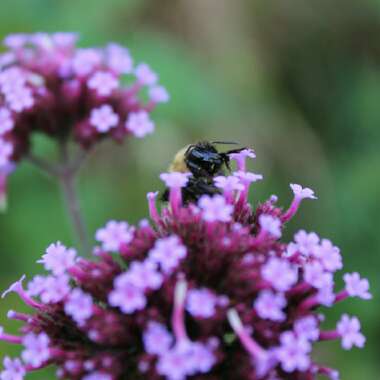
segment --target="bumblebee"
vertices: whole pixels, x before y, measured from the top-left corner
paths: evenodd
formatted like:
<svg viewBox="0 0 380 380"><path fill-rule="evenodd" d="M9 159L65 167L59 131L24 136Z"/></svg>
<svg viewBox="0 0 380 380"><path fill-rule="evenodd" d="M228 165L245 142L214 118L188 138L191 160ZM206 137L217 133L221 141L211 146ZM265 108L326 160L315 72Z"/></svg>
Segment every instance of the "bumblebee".
<svg viewBox="0 0 380 380"><path fill-rule="evenodd" d="M214 145L221 144L237 144L233 142L221 142L217 141L213 142L203 141L195 144L188 145L177 152L169 168L169 172L174 172L191 173L188 183L182 190L182 196L184 203L195 202L203 195L212 195L221 193L220 189L215 186L213 179L216 176L225 175L225 168L230 172L230 154L240 152L246 148L233 149L226 152L219 152ZM167 188L162 197L164 201L168 201L168 190Z"/></svg>

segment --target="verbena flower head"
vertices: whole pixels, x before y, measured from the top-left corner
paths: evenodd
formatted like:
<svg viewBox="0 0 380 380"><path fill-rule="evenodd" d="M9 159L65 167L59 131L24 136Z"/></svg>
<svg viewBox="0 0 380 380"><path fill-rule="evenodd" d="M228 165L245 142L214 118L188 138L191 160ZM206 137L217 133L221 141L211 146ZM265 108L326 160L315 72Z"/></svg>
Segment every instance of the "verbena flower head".
<svg viewBox="0 0 380 380"><path fill-rule="evenodd" d="M331 379L338 379L338 372L318 362L312 356L313 347L318 341L339 339L343 348L363 347L365 339L361 332L359 318L343 314L333 331L324 329L323 307L329 307L350 297L371 298L368 281L356 273L343 275L346 287L337 293L334 289L334 273L343 267L339 249L326 239L322 239L314 232L298 231L291 242L280 240L284 226L293 217L303 198L315 198L313 191L293 184L294 200L286 211L277 206L277 197L271 196L269 200L254 207L248 201L248 188L259 176L246 172L245 159L253 156L246 153L237 157L239 172L230 178L217 178L216 183L225 191L223 195L201 197L198 203L182 204L181 189L187 182L187 176L179 173L163 174L161 178L169 188L169 203L159 212L155 204L157 193L148 193L148 200L152 223L144 220L135 228L124 222L110 221L95 234L100 246L94 248L94 259L76 258L76 252L58 243L50 245L40 261L49 273L34 277L24 291L22 277L4 293L16 292L31 309L30 315L10 310L7 317L24 323L19 335L10 335L1 330L0 339L22 346L20 359L5 357L1 379L23 379L24 375L49 365L56 365L58 378L77 380L164 379L173 380L200 379L275 380L312 380L321 375ZM143 82L154 82L154 75L144 66L138 69Z"/></svg>
<svg viewBox="0 0 380 380"><path fill-rule="evenodd" d="M36 132L43 133L58 141L72 139L84 149L88 149L101 140L108 137L121 143L128 134L141 138L154 131L154 124L150 117L150 113L158 103L163 103L169 101L169 96L164 87L158 85L158 76L145 62L135 65L128 49L113 42L104 47L80 48L76 46L77 35L73 33L35 34L16 34L7 36L4 41L7 50L0 55L0 193L4 193L2 184L10 171L10 165L16 164L30 151L32 134ZM125 85L125 78L131 84Z"/></svg>

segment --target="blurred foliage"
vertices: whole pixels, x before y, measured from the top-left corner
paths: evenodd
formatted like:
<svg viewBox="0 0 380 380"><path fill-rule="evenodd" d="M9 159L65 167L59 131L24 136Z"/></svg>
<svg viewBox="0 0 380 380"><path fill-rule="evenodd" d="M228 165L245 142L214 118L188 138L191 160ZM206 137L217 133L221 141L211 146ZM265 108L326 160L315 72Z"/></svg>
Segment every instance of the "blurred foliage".
<svg viewBox="0 0 380 380"><path fill-rule="evenodd" d="M163 188L158 179L178 147L199 139L232 139L255 148L258 156L253 170L263 173L266 179L251 196L254 202L263 200L274 192L285 206L290 201L289 182L298 182L314 188L319 196L319 202L305 202L297 219L289 225L288 237L300 226L333 239L342 249L348 271L357 270L371 279L375 302L347 302L329 317L334 322L344 310L361 317L368 342L366 350L343 353L336 343L324 345L318 356L342 370L342 379L378 379L379 369L380 307L376 300L380 287L378 279L380 237L378 218L380 211L380 44L378 40L380 28L380 0L374 0L191 0L0 0L0 36L15 32L71 30L80 32L83 45L100 44L113 40L128 45L136 59L147 61L157 70L172 96L171 103L156 111L157 133L144 140L131 140L123 147L107 142L94 152L83 171L80 184L81 200L89 227L93 231L111 217L135 222L147 215L145 196L147 191ZM39 270L35 262L49 243L58 239L67 244L73 243L57 186L24 162L10 180L9 212L0 216L0 287L4 288L23 273L34 274ZM0 323L15 332L15 324L4 320L8 308L23 308L14 295L0 303ZM39 154L50 155L51 147L45 139L36 139ZM0 352L9 352L9 347L0 343Z"/></svg>

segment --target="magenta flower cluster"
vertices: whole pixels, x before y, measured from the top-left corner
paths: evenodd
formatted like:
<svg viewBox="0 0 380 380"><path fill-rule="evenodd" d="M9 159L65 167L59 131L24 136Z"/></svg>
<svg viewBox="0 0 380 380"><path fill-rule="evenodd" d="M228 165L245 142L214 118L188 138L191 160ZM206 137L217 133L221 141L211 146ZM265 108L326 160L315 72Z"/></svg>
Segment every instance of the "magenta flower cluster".
<svg viewBox="0 0 380 380"><path fill-rule="evenodd" d="M343 268L342 255L330 240L322 239L314 232L298 231L290 243L281 240L284 226L296 213L303 199L316 199L313 190L294 184L290 185L295 197L287 211L278 207L276 195L254 208L248 201L249 186L263 177L247 171L245 161L255 155L247 150L233 156L239 169L228 177L216 177L215 182L223 193L213 197L203 196L197 204L183 205L181 188L186 186L189 175L180 173L165 173L160 176L170 190L169 203L159 212L156 205L157 193L148 193L148 201L152 223L144 219L136 228L125 222L111 221L95 233L100 246L94 248L94 260L78 258L75 251L57 243L48 247L40 262L49 274L34 277L24 290L23 278L12 285L6 293L16 292L33 311L29 315L10 310L8 317L23 323L20 335L10 335L1 330L0 339L22 346L21 358L5 357L1 380L22 380L26 374L49 365L57 366L57 378L77 380L165 379L172 380L196 379L277 380L312 380L321 375L333 380L339 379L338 371L316 361L311 355L314 343L327 340L340 340L343 349L362 348L365 342L358 317L343 314L332 331L324 329L323 307L328 308L350 297L370 300L369 283L357 273L344 273L345 288L339 291L334 290L334 274Z"/></svg>
<svg viewBox="0 0 380 380"><path fill-rule="evenodd" d="M35 132L41 132L50 136L60 142L70 138L76 141L82 148L87 149L100 140L108 137L121 142L127 134L141 138L153 132L154 124L149 115L156 105L170 100L166 89L158 84L158 76L145 62L135 65L128 50L114 42L103 48L80 48L76 46L77 35L72 33L37 33L32 35L20 34L10 35L3 41L8 50L0 56L0 192L4 193L5 179L19 161L30 151L31 135ZM125 78L129 78L129 86L124 85Z"/></svg>

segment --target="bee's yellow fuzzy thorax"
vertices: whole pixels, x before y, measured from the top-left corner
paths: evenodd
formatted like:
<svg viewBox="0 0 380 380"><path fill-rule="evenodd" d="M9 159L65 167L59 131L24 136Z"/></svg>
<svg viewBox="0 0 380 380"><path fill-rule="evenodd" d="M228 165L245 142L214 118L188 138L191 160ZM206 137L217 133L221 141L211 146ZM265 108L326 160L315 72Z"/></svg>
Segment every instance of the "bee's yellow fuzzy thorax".
<svg viewBox="0 0 380 380"><path fill-rule="evenodd" d="M185 162L185 153L189 146L190 145L188 145L183 148L177 152L172 162L169 167L169 172L179 172L184 173L189 172L189 170Z"/></svg>

